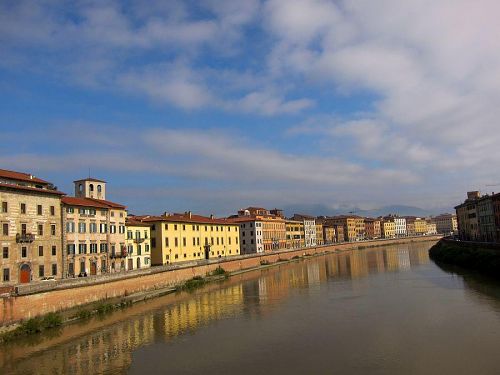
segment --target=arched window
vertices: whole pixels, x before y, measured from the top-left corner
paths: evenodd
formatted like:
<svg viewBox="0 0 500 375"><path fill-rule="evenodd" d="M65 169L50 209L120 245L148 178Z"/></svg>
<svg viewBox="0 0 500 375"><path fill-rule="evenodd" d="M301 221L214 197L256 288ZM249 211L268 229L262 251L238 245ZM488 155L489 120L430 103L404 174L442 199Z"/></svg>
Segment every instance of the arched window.
<svg viewBox="0 0 500 375"><path fill-rule="evenodd" d="M79 191L80 193L83 192L83 184L79 184Z"/></svg>
<svg viewBox="0 0 500 375"><path fill-rule="evenodd" d="M101 185L97 185L97 189L98 193L102 193L101 192L102 188L101 190Z"/></svg>
<svg viewBox="0 0 500 375"><path fill-rule="evenodd" d="M90 191L93 192L94 190L94 186L95 185L91 184L89 186Z"/></svg>

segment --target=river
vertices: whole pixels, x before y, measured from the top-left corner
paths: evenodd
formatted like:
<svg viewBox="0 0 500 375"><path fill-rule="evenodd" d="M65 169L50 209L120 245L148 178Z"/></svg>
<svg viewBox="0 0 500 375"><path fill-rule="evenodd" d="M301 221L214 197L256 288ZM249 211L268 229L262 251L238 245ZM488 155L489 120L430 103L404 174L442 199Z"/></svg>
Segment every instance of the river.
<svg viewBox="0 0 500 375"><path fill-rule="evenodd" d="M210 284L192 293L183 292L154 299L80 323L72 324L46 334L32 337L1 347L0 354L0 374L324 374L500 374L500 283L471 274L455 274L442 269L428 259L429 242L351 251L309 258L261 270L240 274L222 282Z"/></svg>

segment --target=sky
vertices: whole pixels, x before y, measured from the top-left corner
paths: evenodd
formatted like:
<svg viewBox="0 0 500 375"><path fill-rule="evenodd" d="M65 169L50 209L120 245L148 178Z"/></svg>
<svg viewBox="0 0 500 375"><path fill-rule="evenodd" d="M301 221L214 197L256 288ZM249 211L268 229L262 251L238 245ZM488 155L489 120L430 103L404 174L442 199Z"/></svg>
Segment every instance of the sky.
<svg viewBox="0 0 500 375"><path fill-rule="evenodd" d="M61 190L73 194L72 181L90 175L108 181L108 198L127 205L133 214L192 211L206 214L227 215L247 206L282 207L295 203L370 209L397 203L427 208L450 208L464 200L466 190L500 191L500 172L500 125L500 3L496 0L295 0L101 1L3 0L0 7L0 168L29 172L55 183Z"/></svg>

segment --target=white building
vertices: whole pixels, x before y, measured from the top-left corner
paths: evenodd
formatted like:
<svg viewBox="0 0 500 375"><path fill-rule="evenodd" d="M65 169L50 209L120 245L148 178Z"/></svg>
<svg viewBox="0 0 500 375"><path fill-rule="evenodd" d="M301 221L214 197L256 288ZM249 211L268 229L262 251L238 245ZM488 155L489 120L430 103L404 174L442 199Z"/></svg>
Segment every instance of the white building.
<svg viewBox="0 0 500 375"><path fill-rule="evenodd" d="M241 217L229 219L229 221L239 224L240 228L240 254L249 254L262 253L264 252L263 239L263 223L252 216L246 217Z"/></svg>
<svg viewBox="0 0 500 375"><path fill-rule="evenodd" d="M306 247L312 247L317 246L316 229L316 224L314 216L295 214L291 219L294 220L303 221L304 225L304 241Z"/></svg>
<svg viewBox="0 0 500 375"><path fill-rule="evenodd" d="M407 235L407 230L406 219L403 217L394 217L395 227L395 233L396 237L406 237Z"/></svg>

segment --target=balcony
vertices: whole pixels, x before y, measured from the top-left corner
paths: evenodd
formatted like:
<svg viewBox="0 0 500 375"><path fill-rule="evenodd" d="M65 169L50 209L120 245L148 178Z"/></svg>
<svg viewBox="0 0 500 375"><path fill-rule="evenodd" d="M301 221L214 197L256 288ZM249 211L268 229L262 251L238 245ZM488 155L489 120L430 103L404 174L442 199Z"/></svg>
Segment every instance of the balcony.
<svg viewBox="0 0 500 375"><path fill-rule="evenodd" d="M113 258L119 258L126 257L128 253L126 246L122 246L121 249L117 250L111 252L110 257Z"/></svg>
<svg viewBox="0 0 500 375"><path fill-rule="evenodd" d="M145 238L135 238L134 241L135 243L139 244L144 242L145 240Z"/></svg>
<svg viewBox="0 0 500 375"><path fill-rule="evenodd" d="M17 233L16 236L16 243L32 243L35 239L35 235L30 233Z"/></svg>

